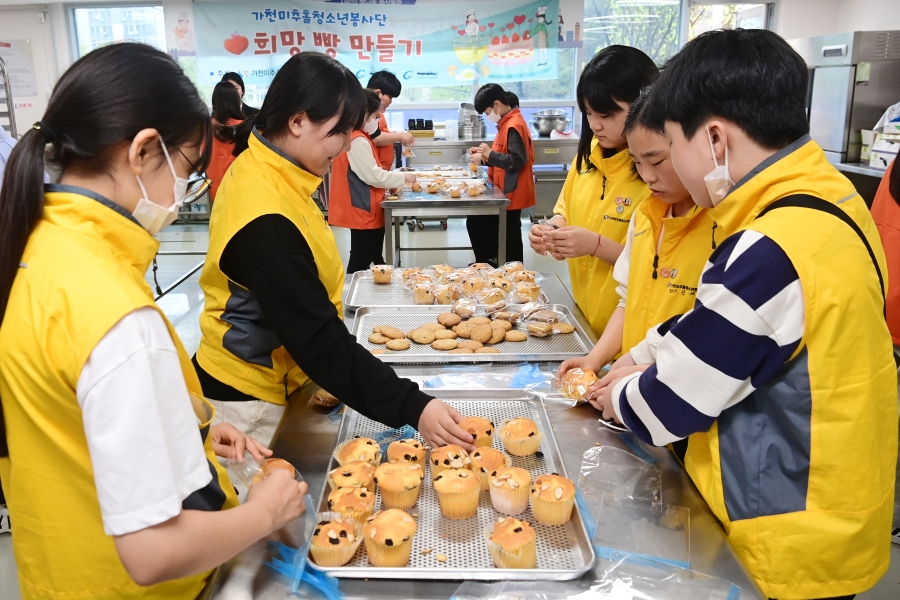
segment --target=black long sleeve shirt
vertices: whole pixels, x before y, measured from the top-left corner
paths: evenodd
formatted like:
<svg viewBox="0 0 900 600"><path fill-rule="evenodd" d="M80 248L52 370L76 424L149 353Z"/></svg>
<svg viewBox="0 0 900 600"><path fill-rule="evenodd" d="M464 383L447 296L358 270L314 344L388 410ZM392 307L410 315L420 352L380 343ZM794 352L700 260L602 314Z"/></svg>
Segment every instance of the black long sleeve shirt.
<svg viewBox="0 0 900 600"><path fill-rule="evenodd" d="M516 190L517 186L519 173L524 167L527 161L527 152L524 140L516 129L510 128L508 133L507 144L508 153L504 153L492 151L486 161L487 165L506 170L506 175L504 185L503 193L508 194Z"/></svg>
<svg viewBox="0 0 900 600"><path fill-rule="evenodd" d="M225 247L219 265L227 277L253 293L271 327L296 363L313 381L362 414L392 427L408 424L417 428L420 415L432 397L425 394L410 380L399 378L393 370L356 342L345 326L320 279L312 250L303 235L291 221L282 215L272 214L257 218L235 234ZM204 387L215 387L218 399L249 399L236 390L211 380L208 374L200 373Z"/></svg>

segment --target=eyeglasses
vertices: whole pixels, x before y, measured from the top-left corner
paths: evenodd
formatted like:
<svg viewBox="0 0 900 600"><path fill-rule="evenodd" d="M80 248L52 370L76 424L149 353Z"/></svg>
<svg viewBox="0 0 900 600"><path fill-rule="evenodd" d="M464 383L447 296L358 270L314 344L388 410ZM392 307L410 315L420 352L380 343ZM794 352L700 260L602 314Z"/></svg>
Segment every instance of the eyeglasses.
<svg viewBox="0 0 900 600"><path fill-rule="evenodd" d="M191 174L188 179L188 184L184 203L189 205L201 197L208 191L211 186L212 181L189 159L178 146L176 149L190 165Z"/></svg>

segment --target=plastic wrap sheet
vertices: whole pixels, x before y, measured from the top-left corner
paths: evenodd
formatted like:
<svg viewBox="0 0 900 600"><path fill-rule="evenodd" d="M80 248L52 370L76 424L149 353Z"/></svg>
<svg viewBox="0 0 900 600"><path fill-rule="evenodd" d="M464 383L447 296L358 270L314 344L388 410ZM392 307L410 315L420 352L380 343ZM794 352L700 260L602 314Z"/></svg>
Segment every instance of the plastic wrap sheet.
<svg viewBox="0 0 900 600"><path fill-rule="evenodd" d="M639 500L619 499L610 494L604 494L596 520L596 530L592 541L597 557L611 559L627 556L640 560L655 561L686 569L690 568L690 511L686 508Z"/></svg>
<svg viewBox="0 0 900 600"><path fill-rule="evenodd" d="M741 596L741 588L728 581L689 570L649 561L637 561L620 557L613 560L601 560L602 574L598 580L590 581L554 582L522 582L510 581L495 583L464 582L456 591L450 600L738 600Z"/></svg>
<svg viewBox="0 0 900 600"><path fill-rule="evenodd" d="M579 476L578 484L589 504L593 507L592 514L597 514L605 494L621 500L644 500L657 503L662 501L661 471L658 465L650 464L629 452L610 446L601 446L588 449L584 454Z"/></svg>

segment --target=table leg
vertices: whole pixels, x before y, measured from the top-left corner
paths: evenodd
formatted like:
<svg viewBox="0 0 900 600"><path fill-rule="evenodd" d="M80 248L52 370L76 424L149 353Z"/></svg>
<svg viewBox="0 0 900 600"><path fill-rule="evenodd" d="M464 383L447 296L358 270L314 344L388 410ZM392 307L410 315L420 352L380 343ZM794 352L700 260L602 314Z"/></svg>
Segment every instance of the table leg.
<svg viewBox="0 0 900 600"><path fill-rule="evenodd" d="M507 221L507 210L503 207L498 207L498 214L499 227L498 234L498 264L501 265L505 264L506 260Z"/></svg>
<svg viewBox="0 0 900 600"><path fill-rule="evenodd" d="M389 263L399 268L401 260L401 250L400 252L401 245L400 238L402 222L402 218L398 218L394 224L394 246L396 254L396 264L393 260Z"/></svg>
<svg viewBox="0 0 900 600"><path fill-rule="evenodd" d="M392 210L388 208L384 208L385 223L388 228L387 234L385 237L385 260L388 265L393 265L393 251L392 234L391 230L394 227L392 214Z"/></svg>

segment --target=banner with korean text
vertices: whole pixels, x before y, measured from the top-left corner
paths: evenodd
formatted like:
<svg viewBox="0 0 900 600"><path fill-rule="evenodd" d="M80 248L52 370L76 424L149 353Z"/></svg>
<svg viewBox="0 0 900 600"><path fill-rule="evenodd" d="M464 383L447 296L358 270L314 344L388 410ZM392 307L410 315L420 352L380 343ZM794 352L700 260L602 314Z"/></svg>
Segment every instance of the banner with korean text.
<svg viewBox="0 0 900 600"><path fill-rule="evenodd" d="M557 23L559 19L559 0L524 2L520 0L490 0L476 3L394 5L388 4L336 4L310 1L275 2L270 5L259 2L195 2L192 7L195 21L198 83L202 85L214 84L228 71L239 71L247 84L268 84L281 65L291 56L301 51L319 51L338 59L358 76L364 85L371 72L386 69L396 74L406 86L439 86L478 83L555 79L558 73L557 51L561 28Z"/></svg>

